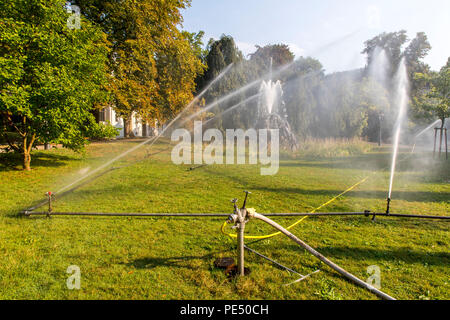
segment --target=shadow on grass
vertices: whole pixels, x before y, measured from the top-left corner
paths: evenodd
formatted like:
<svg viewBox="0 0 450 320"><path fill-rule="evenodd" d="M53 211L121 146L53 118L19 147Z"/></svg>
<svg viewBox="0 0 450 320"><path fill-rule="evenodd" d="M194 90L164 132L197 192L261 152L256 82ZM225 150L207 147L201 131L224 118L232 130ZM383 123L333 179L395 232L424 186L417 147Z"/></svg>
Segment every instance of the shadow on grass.
<svg viewBox="0 0 450 320"><path fill-rule="evenodd" d="M447 266L450 264L450 253L446 252L427 252L414 250L407 248L385 249L364 248L337 246L319 246L317 250L332 260L334 257L345 258L350 258L355 260L366 259L374 259L388 261L401 261L407 263L426 263L430 265ZM292 249L298 249L298 246L292 245Z"/></svg>
<svg viewBox="0 0 450 320"><path fill-rule="evenodd" d="M171 267L175 267L184 268L188 267L186 263L193 260L201 260L214 258L218 254L222 254L234 251L236 250L231 248L227 250L220 250L211 252L205 255L191 256L183 256L163 258L161 257L150 257L137 259L129 263L126 263L127 266L131 266L140 269L151 269L162 266Z"/></svg>
<svg viewBox="0 0 450 320"><path fill-rule="evenodd" d="M389 174L391 167L391 154L365 154L365 155L324 159L293 159L284 161L280 161L280 167L293 168L314 168L333 169L356 170L363 170L369 172L376 172ZM450 161L444 161L433 158L431 154L422 155L405 153L400 155L397 162L396 171L397 173L401 172L414 174L416 181L417 178L426 183L439 183L446 182L445 177L448 177L450 172Z"/></svg>
<svg viewBox="0 0 450 320"><path fill-rule="evenodd" d="M402 200L414 202L447 202L450 197L450 193L442 192L416 191L397 191L393 190L393 199L398 200ZM304 195L309 196L326 196L330 198L334 197L342 192L344 190L307 190L300 188L273 188L265 186L252 186L252 191L257 190L265 192L269 192ZM348 198L375 199L386 201L387 191L357 191L353 190L342 197Z"/></svg>
<svg viewBox="0 0 450 320"><path fill-rule="evenodd" d="M78 161L82 159L74 156L70 156L47 152L38 151L32 153L31 168L46 167L60 167L66 165L66 161ZM22 166L23 160L21 154L13 153L0 153L0 171L22 170Z"/></svg>
<svg viewBox="0 0 450 320"><path fill-rule="evenodd" d="M370 153L364 155L344 157L339 157L319 159L300 158L296 160L292 160L286 159L286 162L282 161L280 163L280 167L312 167L332 169L340 169L365 170L385 172L389 172L391 168L391 154L378 154ZM400 154L398 160L396 170L398 172L403 172L408 171L415 172L423 170L423 166L417 165L413 162L421 158L417 155L411 156L411 154ZM432 160L429 156L427 159Z"/></svg>
<svg viewBox="0 0 450 320"><path fill-rule="evenodd" d="M215 173L214 175L223 177L241 185L252 192L262 192L283 195L297 196L301 199L308 199L311 197L325 197L330 199L342 193L345 189L339 190L313 189L304 189L300 187L272 187L265 185L259 185L254 182L249 183L243 179L228 173ZM128 194L133 195L140 192L144 193L153 192L164 191L171 192L171 187L152 184L134 184L132 180L126 180L120 185L97 186L94 190L78 190L72 194L76 197L84 198L92 195L93 192L98 195L103 195L109 198L115 194L120 194L122 198ZM394 201L400 200L412 202L437 203L446 203L450 198L450 193L446 192L416 191L394 191L392 197ZM363 191L353 190L345 195L341 198L354 199L362 199L379 200L385 202L388 191ZM207 169L202 169L209 174L213 173ZM104 172L106 173L116 168ZM94 180L99 177L94 177Z"/></svg>
<svg viewBox="0 0 450 320"><path fill-rule="evenodd" d="M300 187L271 187L267 185L258 185L254 182L250 183L241 177L238 173L236 174L229 172L217 172L206 168L203 170L209 174L223 177L238 183L252 191L258 191L274 193L282 193L294 195L317 196L325 196L330 198L330 199L342 193L345 189L340 190L318 189L304 189ZM444 192L416 191L399 191L393 190L393 199L398 200L402 200L414 202L447 202L450 197L450 193ZM361 191L353 190L344 196L346 198L377 199L385 201L387 194L387 190L379 191Z"/></svg>

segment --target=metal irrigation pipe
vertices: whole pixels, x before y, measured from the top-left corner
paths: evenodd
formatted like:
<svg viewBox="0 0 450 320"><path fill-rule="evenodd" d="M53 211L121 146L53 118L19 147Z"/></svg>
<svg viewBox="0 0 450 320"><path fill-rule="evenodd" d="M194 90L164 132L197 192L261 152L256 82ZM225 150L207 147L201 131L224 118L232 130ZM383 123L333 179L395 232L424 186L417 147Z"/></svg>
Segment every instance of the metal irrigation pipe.
<svg viewBox="0 0 450 320"><path fill-rule="evenodd" d="M379 297L388 300L394 300L396 299L383 292L377 289L371 285L363 281L334 263L330 260L291 233L275 222L268 218L263 215L254 212L250 213L249 211L249 216L260 220L265 222L281 232L287 236L302 247L320 260L339 273L345 277L353 282L375 294Z"/></svg>
<svg viewBox="0 0 450 320"><path fill-rule="evenodd" d="M268 213L263 215L270 217L285 217L308 216L367 216L365 217L374 216L381 216L389 217L410 218L431 219L450 220L450 216L442 216L422 215L406 214L384 213L373 213L369 211L364 212L334 212L312 213ZM159 217L228 217L229 213L110 213L88 212L56 212L52 211L50 215L60 216L126 216ZM27 216L36 215L49 215L49 213L50 212L35 212L31 210L23 210L21 213Z"/></svg>
<svg viewBox="0 0 450 320"><path fill-rule="evenodd" d="M268 257L252 249L245 245L244 244L244 249L245 249L255 254L260 257L265 259L271 262L279 267L288 271L299 275L303 277L303 275L296 271L283 265Z"/></svg>
<svg viewBox="0 0 450 320"><path fill-rule="evenodd" d="M230 214L214 213L101 213L79 212L51 212L51 216L55 215L56 216L127 216L148 217L228 217ZM27 216L36 215L48 215L48 212L39 212L26 211L22 212Z"/></svg>
<svg viewBox="0 0 450 320"><path fill-rule="evenodd" d="M440 216L426 215L406 214L384 213L375 213L368 211L364 212L334 212L312 213L273 213L263 214L266 216L278 217L303 216L360 216L362 215L367 217L370 216L383 216L389 217L412 218L435 219L450 220L450 216Z"/></svg>

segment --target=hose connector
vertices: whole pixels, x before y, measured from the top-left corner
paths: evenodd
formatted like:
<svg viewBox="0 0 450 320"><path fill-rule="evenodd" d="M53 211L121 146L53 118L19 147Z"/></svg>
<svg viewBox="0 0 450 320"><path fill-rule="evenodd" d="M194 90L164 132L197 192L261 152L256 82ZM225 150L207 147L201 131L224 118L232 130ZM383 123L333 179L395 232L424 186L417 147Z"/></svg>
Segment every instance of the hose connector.
<svg viewBox="0 0 450 320"><path fill-rule="evenodd" d="M236 224L238 220L238 215L236 214L232 214L228 216L227 223L232 224Z"/></svg>
<svg viewBox="0 0 450 320"><path fill-rule="evenodd" d="M247 217L249 218L253 218L256 213L256 210L253 208L248 208L246 209L247 213Z"/></svg>

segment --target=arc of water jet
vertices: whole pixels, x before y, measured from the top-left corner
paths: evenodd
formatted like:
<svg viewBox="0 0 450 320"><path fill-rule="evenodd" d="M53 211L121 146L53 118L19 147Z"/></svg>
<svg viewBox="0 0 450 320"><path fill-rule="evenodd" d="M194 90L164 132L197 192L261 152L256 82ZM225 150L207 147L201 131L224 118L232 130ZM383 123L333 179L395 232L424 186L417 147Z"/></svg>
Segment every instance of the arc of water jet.
<svg viewBox="0 0 450 320"><path fill-rule="evenodd" d="M427 131L437 124L437 123L441 122L440 118L439 120L437 120L423 130L418 134L415 137L416 140L419 136L423 135L426 131Z"/></svg>
<svg viewBox="0 0 450 320"><path fill-rule="evenodd" d="M406 113L406 107L408 102L407 93L407 76L406 71L405 58L403 58L400 64L399 70L397 71L398 75L397 74L398 80L397 95L399 95L399 101L398 99L399 108L399 112L398 117L396 122L396 126L394 138L393 152L391 169L391 173L389 185L388 197L388 201L390 201L392 192L393 183L395 172L397 156L398 152L399 142L403 118Z"/></svg>
<svg viewBox="0 0 450 320"><path fill-rule="evenodd" d="M231 107L216 115L212 118L203 123L203 125L205 125L209 122L220 116L222 116L227 113L242 106L246 103L249 102L254 99L258 98L261 94L262 93L258 93L238 103Z"/></svg>
<svg viewBox="0 0 450 320"><path fill-rule="evenodd" d="M297 62L295 60L281 67L279 67L274 73L271 67L269 73L262 76L256 80L241 88L234 91L222 98L217 101L210 104L201 110L190 116L179 125L182 125L200 114L209 110L218 104L238 94L239 93L244 92L262 81L262 79L269 77L271 78L275 75L277 75L283 72L288 68ZM348 39L360 32L364 28L359 28L354 31L345 35L314 50L312 56L322 51L325 51L339 43ZM301 77L303 77L316 72L318 72L314 71L306 74Z"/></svg>
<svg viewBox="0 0 450 320"><path fill-rule="evenodd" d="M261 83L262 79L268 75L265 75L243 87L231 93L223 98L210 104L201 110L190 116L181 123L180 126L184 124L200 114L209 110L218 104L240 93L244 92L257 84ZM312 76L316 74L320 74L321 70L315 70L299 76L298 76L288 80L288 82L293 80L305 78ZM293 62L284 66L275 72L276 75L284 71L295 62Z"/></svg>
<svg viewBox="0 0 450 320"><path fill-rule="evenodd" d="M437 120L423 130L414 137L414 143L411 152L411 154L414 153L416 145L416 141L418 137L419 137L434 126L435 125L440 122L442 121L440 120L441 119Z"/></svg>
<svg viewBox="0 0 450 320"><path fill-rule="evenodd" d="M173 125L181 116L184 112L194 104L200 97L204 95L209 88L226 74L231 68L233 64L231 64L217 77L198 95L189 103L187 107L182 110L178 116L171 121L161 132L157 137L154 137L147 140L128 150L122 154L114 158L103 165L88 173L84 176L57 191L57 193L61 192L69 188L79 182L83 180L93 174L105 168L111 164L122 158L130 153L151 142L149 147L153 146L156 141L165 133L167 129ZM216 104L224 101L252 87L260 82L263 77L260 78L245 86L229 94L218 101L215 102ZM293 62L279 68L274 74L278 74L284 71L293 64ZM200 113L208 110L214 107L210 105L208 109L202 109ZM185 120L181 125L187 122L188 120ZM188 119L192 119L192 116L188 118Z"/></svg>
<svg viewBox="0 0 450 320"><path fill-rule="evenodd" d="M210 88L226 74L232 67L234 63L231 63L213 81L198 95L172 120L169 123L161 132L158 136L148 139L134 147L119 155L97 168L87 173L87 174L71 183L60 189L57 193L61 192L80 182L95 173L105 168L113 163L138 149L143 146L151 142L150 147L164 134L167 129L173 125L181 116L184 113L199 99L206 93L209 88Z"/></svg>
<svg viewBox="0 0 450 320"><path fill-rule="evenodd" d="M205 107L194 114L190 116L181 123L180 125L182 125L191 120L200 114L206 112L221 103L241 93L246 91L251 88L261 83L262 79L266 78L270 73L267 73L262 76L256 80L230 93L216 101L206 106ZM277 75L283 72L295 63L295 61L292 62L287 64L281 67L276 71L273 73L272 71L272 76L273 74Z"/></svg>
<svg viewBox="0 0 450 320"><path fill-rule="evenodd" d="M237 90L236 90L225 96L214 102L213 102L202 109L193 114L183 121L180 125L182 125L186 123L201 114L208 111L219 104L235 96L240 93L244 92L254 86L261 82L261 79L258 79Z"/></svg>
<svg viewBox="0 0 450 320"><path fill-rule="evenodd" d="M351 38L360 32L365 29L362 27L334 40L319 47L311 52L310 56L321 55L322 51L326 51L330 48L346 40Z"/></svg>
<svg viewBox="0 0 450 320"><path fill-rule="evenodd" d="M138 149L142 146L152 141L151 146L156 142L175 121L179 119L184 112L193 105L193 103L203 96L210 87L227 73L231 68L232 64L231 64L215 79L197 96L189 103L187 107L183 109L177 117L172 120L160 134L156 137L149 139L120 155L109 161L105 164L94 170L88 173L84 176L78 179L74 182L60 189L57 193L61 192L69 188L75 184L83 180L93 174L99 171L130 153ZM363 29L359 29L323 46L313 52L316 52L326 50L340 42L347 39L351 37L355 34L361 31ZM231 97L236 95L241 92L245 91L250 88L259 83L263 78L267 77L267 74L247 85L224 97L222 102ZM294 61L279 68L274 74L277 75L283 72L293 64L295 63L295 59ZM199 113L205 112L214 106L209 106L209 109L204 109ZM193 118L192 115L189 120ZM182 123L188 122L187 120ZM219 103L218 101L215 103Z"/></svg>
<svg viewBox="0 0 450 320"><path fill-rule="evenodd" d="M214 84L224 76L231 68L234 64L235 63L232 63L226 67L219 75L219 76L214 79L210 84L202 90L200 94L195 97L194 98L166 127L170 126L176 121L197 101L211 88L213 84Z"/></svg>

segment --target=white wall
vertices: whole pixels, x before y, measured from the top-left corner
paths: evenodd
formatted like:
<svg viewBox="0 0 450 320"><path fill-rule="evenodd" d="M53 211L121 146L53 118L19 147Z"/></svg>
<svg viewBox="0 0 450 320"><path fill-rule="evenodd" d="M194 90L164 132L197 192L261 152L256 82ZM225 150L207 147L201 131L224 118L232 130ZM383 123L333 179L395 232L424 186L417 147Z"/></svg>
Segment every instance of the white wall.
<svg viewBox="0 0 450 320"><path fill-rule="evenodd" d="M109 123L120 130L119 135L116 137L123 137L124 135L124 120L120 117L116 116L116 113L112 107L107 107L104 109L105 121L100 121L104 123ZM135 113L133 113L132 116L132 128L131 128L135 136L142 136L142 121L138 118L137 117Z"/></svg>

